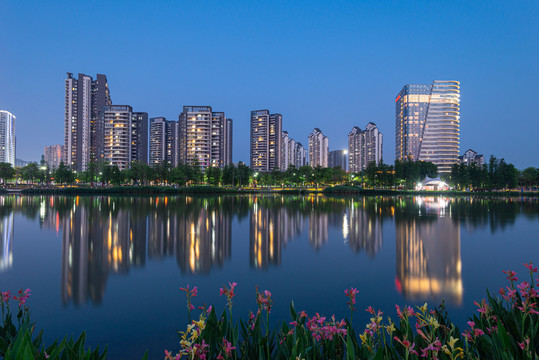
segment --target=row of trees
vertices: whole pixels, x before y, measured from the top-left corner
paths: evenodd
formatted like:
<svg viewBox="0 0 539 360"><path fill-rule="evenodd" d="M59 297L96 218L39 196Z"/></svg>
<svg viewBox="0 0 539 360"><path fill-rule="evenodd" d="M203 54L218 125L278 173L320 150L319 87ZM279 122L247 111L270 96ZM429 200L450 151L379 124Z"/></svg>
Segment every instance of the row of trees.
<svg viewBox="0 0 539 360"><path fill-rule="evenodd" d="M268 173L253 172L247 165L241 162L237 165L228 165L222 169L211 167L204 170L198 165L181 165L174 167L165 162L152 167L140 162L133 162L130 168L122 171L116 166L103 163L90 163L86 171L78 173L73 172L63 163L56 169L51 170L46 166L33 163L21 168L12 168L9 163L0 163L0 178L5 184L7 180L14 179L31 183L49 184L53 182L57 184L68 184L76 182L93 185L98 183L104 185L110 184L114 185L129 184L133 185L170 184L181 186L192 184L207 184L217 186L244 186L248 185L259 186L311 186L341 184L345 183L367 187L413 189L417 183L426 177L437 177L437 167L433 163L421 161L397 160L393 166L381 162L378 166L371 162L364 171L357 173L347 173L340 168L325 168L306 165L298 168L292 165L285 171L275 170ZM520 172L512 165L491 155L489 163L482 166L458 164L454 165L450 174L443 176L444 180L454 187L461 189L482 189L486 190L510 188L539 186L539 169L531 167Z"/></svg>
<svg viewBox="0 0 539 360"><path fill-rule="evenodd" d="M529 167L520 172L513 164L505 162L504 158L498 159L492 154L488 163L481 166L473 163L468 166L464 164L457 164L453 165L450 176L450 180L453 185L461 190L467 188L474 189L512 189L518 187L535 187L539 186L539 169L534 167Z"/></svg>

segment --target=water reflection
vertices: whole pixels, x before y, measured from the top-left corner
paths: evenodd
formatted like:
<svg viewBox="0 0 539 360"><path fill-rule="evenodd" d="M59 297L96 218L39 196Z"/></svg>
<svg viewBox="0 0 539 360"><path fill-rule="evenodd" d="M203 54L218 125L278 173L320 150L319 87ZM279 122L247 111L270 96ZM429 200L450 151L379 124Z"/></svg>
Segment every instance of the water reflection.
<svg viewBox="0 0 539 360"><path fill-rule="evenodd" d="M13 242L13 233L14 229L13 220L13 214L11 213L0 218L0 272L4 271L12 267L13 259L12 246Z"/></svg>
<svg viewBox="0 0 539 360"><path fill-rule="evenodd" d="M397 272L396 283L397 289L403 293L406 298L411 300L434 299L439 300L444 299L448 302L461 305L463 292L461 265L460 238L460 225L449 217L449 199L440 197L429 197L425 198L415 197L415 202L417 206L417 217L412 213L404 212L400 213L395 217L396 231L396 266Z"/></svg>
<svg viewBox="0 0 539 360"><path fill-rule="evenodd" d="M255 270L266 270L281 264L287 244L305 232L310 248L321 252L330 242L341 241L355 253L363 253L372 258L384 250L384 229L395 224L396 242L396 287L407 299L420 300L429 298L442 299L458 305L462 302L463 292L460 240L461 227L472 230L489 226L492 233L513 224L518 215L537 217L537 199L512 199L420 197L326 197L319 195L298 196L252 195L247 196L197 197L154 197L53 197L0 196L0 272L9 269L13 265L14 212L18 212L31 219L38 219L41 228L58 233L62 240L61 295L64 304L102 303L109 275L128 274L132 267L145 267L147 262L175 258L180 272L190 274L209 274L212 269L222 267L232 257L232 236L233 220L248 219L249 233L241 236L249 236L249 266ZM334 233L341 234L336 238L331 238Z"/></svg>

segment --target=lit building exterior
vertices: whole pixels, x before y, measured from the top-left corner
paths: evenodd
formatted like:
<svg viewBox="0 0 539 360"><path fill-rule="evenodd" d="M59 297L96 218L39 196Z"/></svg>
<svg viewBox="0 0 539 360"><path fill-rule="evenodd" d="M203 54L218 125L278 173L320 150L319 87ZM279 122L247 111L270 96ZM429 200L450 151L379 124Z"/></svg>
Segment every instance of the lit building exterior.
<svg viewBox="0 0 539 360"><path fill-rule="evenodd" d="M155 166L164 162L168 163L175 167L179 165L179 127L177 122L168 120L163 117L150 118L149 153L149 162L150 166Z"/></svg>
<svg viewBox="0 0 539 360"><path fill-rule="evenodd" d="M213 112L211 106L184 106L183 111L179 117L179 162L192 165L196 164L200 165L202 169L209 167L223 167L231 163L232 157L232 119L227 119L224 112Z"/></svg>
<svg viewBox="0 0 539 360"><path fill-rule="evenodd" d="M13 166L15 166L15 153L16 149L15 126L15 122L16 118L13 114L9 112L4 110L0 110L0 162L4 162L9 163Z"/></svg>
<svg viewBox="0 0 539 360"><path fill-rule="evenodd" d="M103 157L104 153L104 125L102 122L102 111L103 107L112 105L106 76L98 73L95 81L90 76L82 74L78 74L78 78L73 77L73 73L67 73L67 78L65 81L65 111L64 124L65 128L64 145L64 162L72 169L78 171L86 170L87 165L90 161L94 161Z"/></svg>
<svg viewBox="0 0 539 360"><path fill-rule="evenodd" d="M287 131L282 131L281 144L281 163L279 167L282 171L286 171L290 165L291 163L291 153L293 154L293 152L291 152L290 146L291 140L292 140L289 136Z"/></svg>
<svg viewBox="0 0 539 360"><path fill-rule="evenodd" d="M353 127L348 136L348 147L349 169L350 172L359 172L365 170L370 163L373 162L377 165L381 163L383 155L383 135L374 123L370 122L369 123L363 132L358 126Z"/></svg>
<svg viewBox="0 0 539 360"><path fill-rule="evenodd" d="M136 161L148 164L148 114L145 112L132 112L131 131L131 161Z"/></svg>
<svg viewBox="0 0 539 360"><path fill-rule="evenodd" d="M296 142L294 139L290 138L287 131L282 131L281 142L281 164L279 170L286 171L291 164L297 168L306 165L306 151L301 143Z"/></svg>
<svg viewBox="0 0 539 360"><path fill-rule="evenodd" d="M282 123L282 114L270 114L269 110L257 110L251 112L250 127L250 166L254 171L267 172L280 168L282 157L281 159Z"/></svg>
<svg viewBox="0 0 539 360"><path fill-rule="evenodd" d="M439 173L449 173L452 165L458 162L460 138L460 83L456 81L433 81L432 85L405 85L396 98L396 137L395 158L402 161L409 158L414 161L429 161L437 165Z"/></svg>
<svg viewBox="0 0 539 360"><path fill-rule="evenodd" d="M57 168L62 160L63 149L63 145L53 145L49 146L44 147L44 159L46 163L51 168Z"/></svg>
<svg viewBox="0 0 539 360"><path fill-rule="evenodd" d="M132 112L132 107L127 105L111 105L103 108L104 126L104 148L103 146L104 160L109 164L118 166L121 171L129 168L132 160Z"/></svg>
<svg viewBox="0 0 539 360"><path fill-rule="evenodd" d="M474 162L477 166L481 167L483 166L485 162L483 154L479 154L473 150L472 149L468 149L463 155L459 156L459 163L462 164L470 165Z"/></svg>
<svg viewBox="0 0 539 360"><path fill-rule="evenodd" d="M312 168L319 166L324 167L328 167L329 145L329 141L328 137L323 134L319 128L315 128L309 136L309 163Z"/></svg>
<svg viewBox="0 0 539 360"><path fill-rule="evenodd" d="M329 154L328 167L331 168L339 167L343 170L346 171L346 157L347 151L343 150L333 150L335 151L330 151Z"/></svg>

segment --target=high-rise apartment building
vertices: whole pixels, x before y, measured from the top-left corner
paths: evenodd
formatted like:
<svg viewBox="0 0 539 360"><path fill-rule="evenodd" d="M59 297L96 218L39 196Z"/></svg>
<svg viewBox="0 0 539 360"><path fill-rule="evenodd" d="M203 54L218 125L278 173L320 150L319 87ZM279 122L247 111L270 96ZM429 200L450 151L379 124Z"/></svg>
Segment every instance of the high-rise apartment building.
<svg viewBox="0 0 539 360"><path fill-rule="evenodd" d="M347 151L345 150L333 150L335 151L330 151L329 154L328 167L331 168L339 167L343 170L346 171L346 157Z"/></svg>
<svg viewBox="0 0 539 360"><path fill-rule="evenodd" d="M49 167L50 168L57 168L62 160L63 149L63 145L50 145L52 146L48 146L44 147L44 158L45 162Z"/></svg>
<svg viewBox="0 0 539 360"><path fill-rule="evenodd" d="M132 112L131 131L131 161L136 161L148 164L148 114L145 112Z"/></svg>
<svg viewBox="0 0 539 360"><path fill-rule="evenodd" d="M328 137L323 134L319 128L315 128L309 136L309 163L312 168L319 166L324 167L328 167L329 145L329 141Z"/></svg>
<svg viewBox="0 0 539 360"><path fill-rule="evenodd" d="M150 150L149 159L150 166L155 166L164 162L168 163L175 167L179 165L179 129L178 122L168 120L163 117L150 118L150 129L149 146Z"/></svg>
<svg viewBox="0 0 539 360"><path fill-rule="evenodd" d="M383 157L383 135L374 123L369 122L365 130L363 131L357 126L353 127L348 136L348 147L349 169L350 172L359 172L365 170L370 163L380 164Z"/></svg>
<svg viewBox="0 0 539 360"><path fill-rule="evenodd" d="M121 171L129 168L132 160L132 118L133 114L132 107L127 105L111 105L103 107L104 130L104 143L103 150L104 160L109 164L118 166Z"/></svg>
<svg viewBox="0 0 539 360"><path fill-rule="evenodd" d="M430 85L405 85L395 99L396 107L396 137L395 156L396 160L404 160L409 158L415 161L429 161L437 165L439 173L449 173L452 165L458 162L460 138L460 83L456 81L435 81Z"/></svg>
<svg viewBox="0 0 539 360"><path fill-rule="evenodd" d="M15 122L16 118L13 114L9 112L4 110L0 110L0 162L4 162L9 163L13 166L15 166L15 153L16 149L15 126Z"/></svg>
<svg viewBox="0 0 539 360"><path fill-rule="evenodd" d="M289 136L287 131L282 131L281 142L281 163L279 167L282 171L286 171L290 165L291 163L291 156L293 153L290 148L290 144L292 139Z"/></svg>
<svg viewBox="0 0 539 360"><path fill-rule="evenodd" d="M281 164L282 121L282 114L270 114L269 110L256 110L251 112L250 127L250 162L251 168L255 171L267 172L280 168Z"/></svg>
<svg viewBox="0 0 539 360"><path fill-rule="evenodd" d="M184 106L178 122L179 126L179 161L191 165L196 164L200 165L203 169L207 167L223 167L232 163L232 119L227 119L224 112L213 112L211 106Z"/></svg>
<svg viewBox="0 0 539 360"><path fill-rule="evenodd" d="M67 78L65 81L65 113L64 162L74 170L81 171L85 170L89 162L93 160L95 161L103 157L104 125L102 122L103 117L101 113L104 106L108 106L112 104L106 76L98 73L95 81L90 76L83 74L78 74L78 78L73 77L73 73L67 73Z"/></svg>
<svg viewBox="0 0 539 360"><path fill-rule="evenodd" d="M282 131L281 142L281 164L279 168L280 170L285 171L292 165L298 168L302 166L306 165L306 151L301 143L295 141L294 139L290 138L287 131Z"/></svg>

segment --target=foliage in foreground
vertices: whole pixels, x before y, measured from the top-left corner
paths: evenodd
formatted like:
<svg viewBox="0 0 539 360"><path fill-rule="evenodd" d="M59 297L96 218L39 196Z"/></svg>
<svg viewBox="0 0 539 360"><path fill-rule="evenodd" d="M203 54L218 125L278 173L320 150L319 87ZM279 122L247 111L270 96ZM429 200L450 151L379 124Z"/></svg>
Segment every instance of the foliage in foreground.
<svg viewBox="0 0 539 360"><path fill-rule="evenodd" d="M0 328L0 358L7 360L22 360L31 359L42 360L49 359L72 360L102 360L107 358L107 347L101 352L98 346L95 350L85 347L85 333L83 332L78 339L69 338L65 338L60 341L56 340L51 344L47 346L43 344L43 333L41 330L36 336L35 331L35 324L30 321L30 311L26 303L30 295L30 289L21 290L13 297L9 290L1 293L2 322ZM15 323L14 321L10 306L14 299L18 304L18 308ZM143 359L147 359L147 354L146 352Z"/></svg>
<svg viewBox="0 0 539 360"><path fill-rule="evenodd" d="M193 301L198 294L197 287L180 288L186 295L189 324L185 331L179 332L179 350L174 352L165 351L165 360L194 359L370 359L419 359L423 358L442 359L537 359L539 355L539 313L537 309L537 268L530 263L525 265L530 277L530 282L524 281L518 283L517 272L510 270L505 271L509 285L499 290L499 298L488 293L486 299L474 303L477 307L477 313L468 320L468 328L462 332L449 319L443 303L435 309L429 309L426 304L417 308L396 306L398 321L394 323L390 317L384 318L382 311L369 307L365 310L371 314L370 322L357 335L353 323L358 289L345 289L351 319L337 319L316 314L311 316L304 311L296 311L294 304L290 305L291 322L282 324L274 330L270 328L269 321L272 305L272 295L270 291L256 291L257 313L250 312L247 319L235 323L232 313L236 282L220 288L220 294L227 299L226 307L219 318L213 307L200 307L201 312L197 320L191 319L191 313L195 308ZM2 325L0 329L0 357L7 359L33 359L100 360L106 358L107 351L85 349L85 333L76 340L66 339L48 346L42 345L42 333L34 334L35 324L30 322L30 312L26 303L31 291L27 289L13 296L7 291L1 293L2 315ZM18 313L14 324L10 308L10 300L18 301Z"/></svg>
<svg viewBox="0 0 539 360"><path fill-rule="evenodd" d="M292 302L290 308L291 322L282 324L276 329L269 329L272 298L270 291L256 292L257 314L250 312L247 321L233 322L232 305L236 283L232 283L220 289L220 294L227 297L227 307L218 318L214 308L201 307L201 314L197 320L191 320L191 312L194 308L193 299L198 293L198 288L179 288L185 292L190 322L185 332L180 332L180 350L176 353L165 351L165 360L190 359L393 359L419 359L423 358L442 359L535 359L539 357L539 313L537 309L538 294L535 288L539 278L534 279L538 269L531 264L525 264L530 276L530 282L524 281L518 284L515 271L504 271L510 284L499 291L501 298L487 294L487 298L475 303L478 313L469 319L468 328L461 332L457 326L449 320L444 304L430 310L426 304L417 308L396 306L398 321L394 322L388 317L384 319L383 312L370 307L365 310L371 314L370 321L358 335L353 326L357 289L352 288L345 290L351 319L336 320L334 316L326 317L316 313L313 317L303 311L297 312Z"/></svg>

